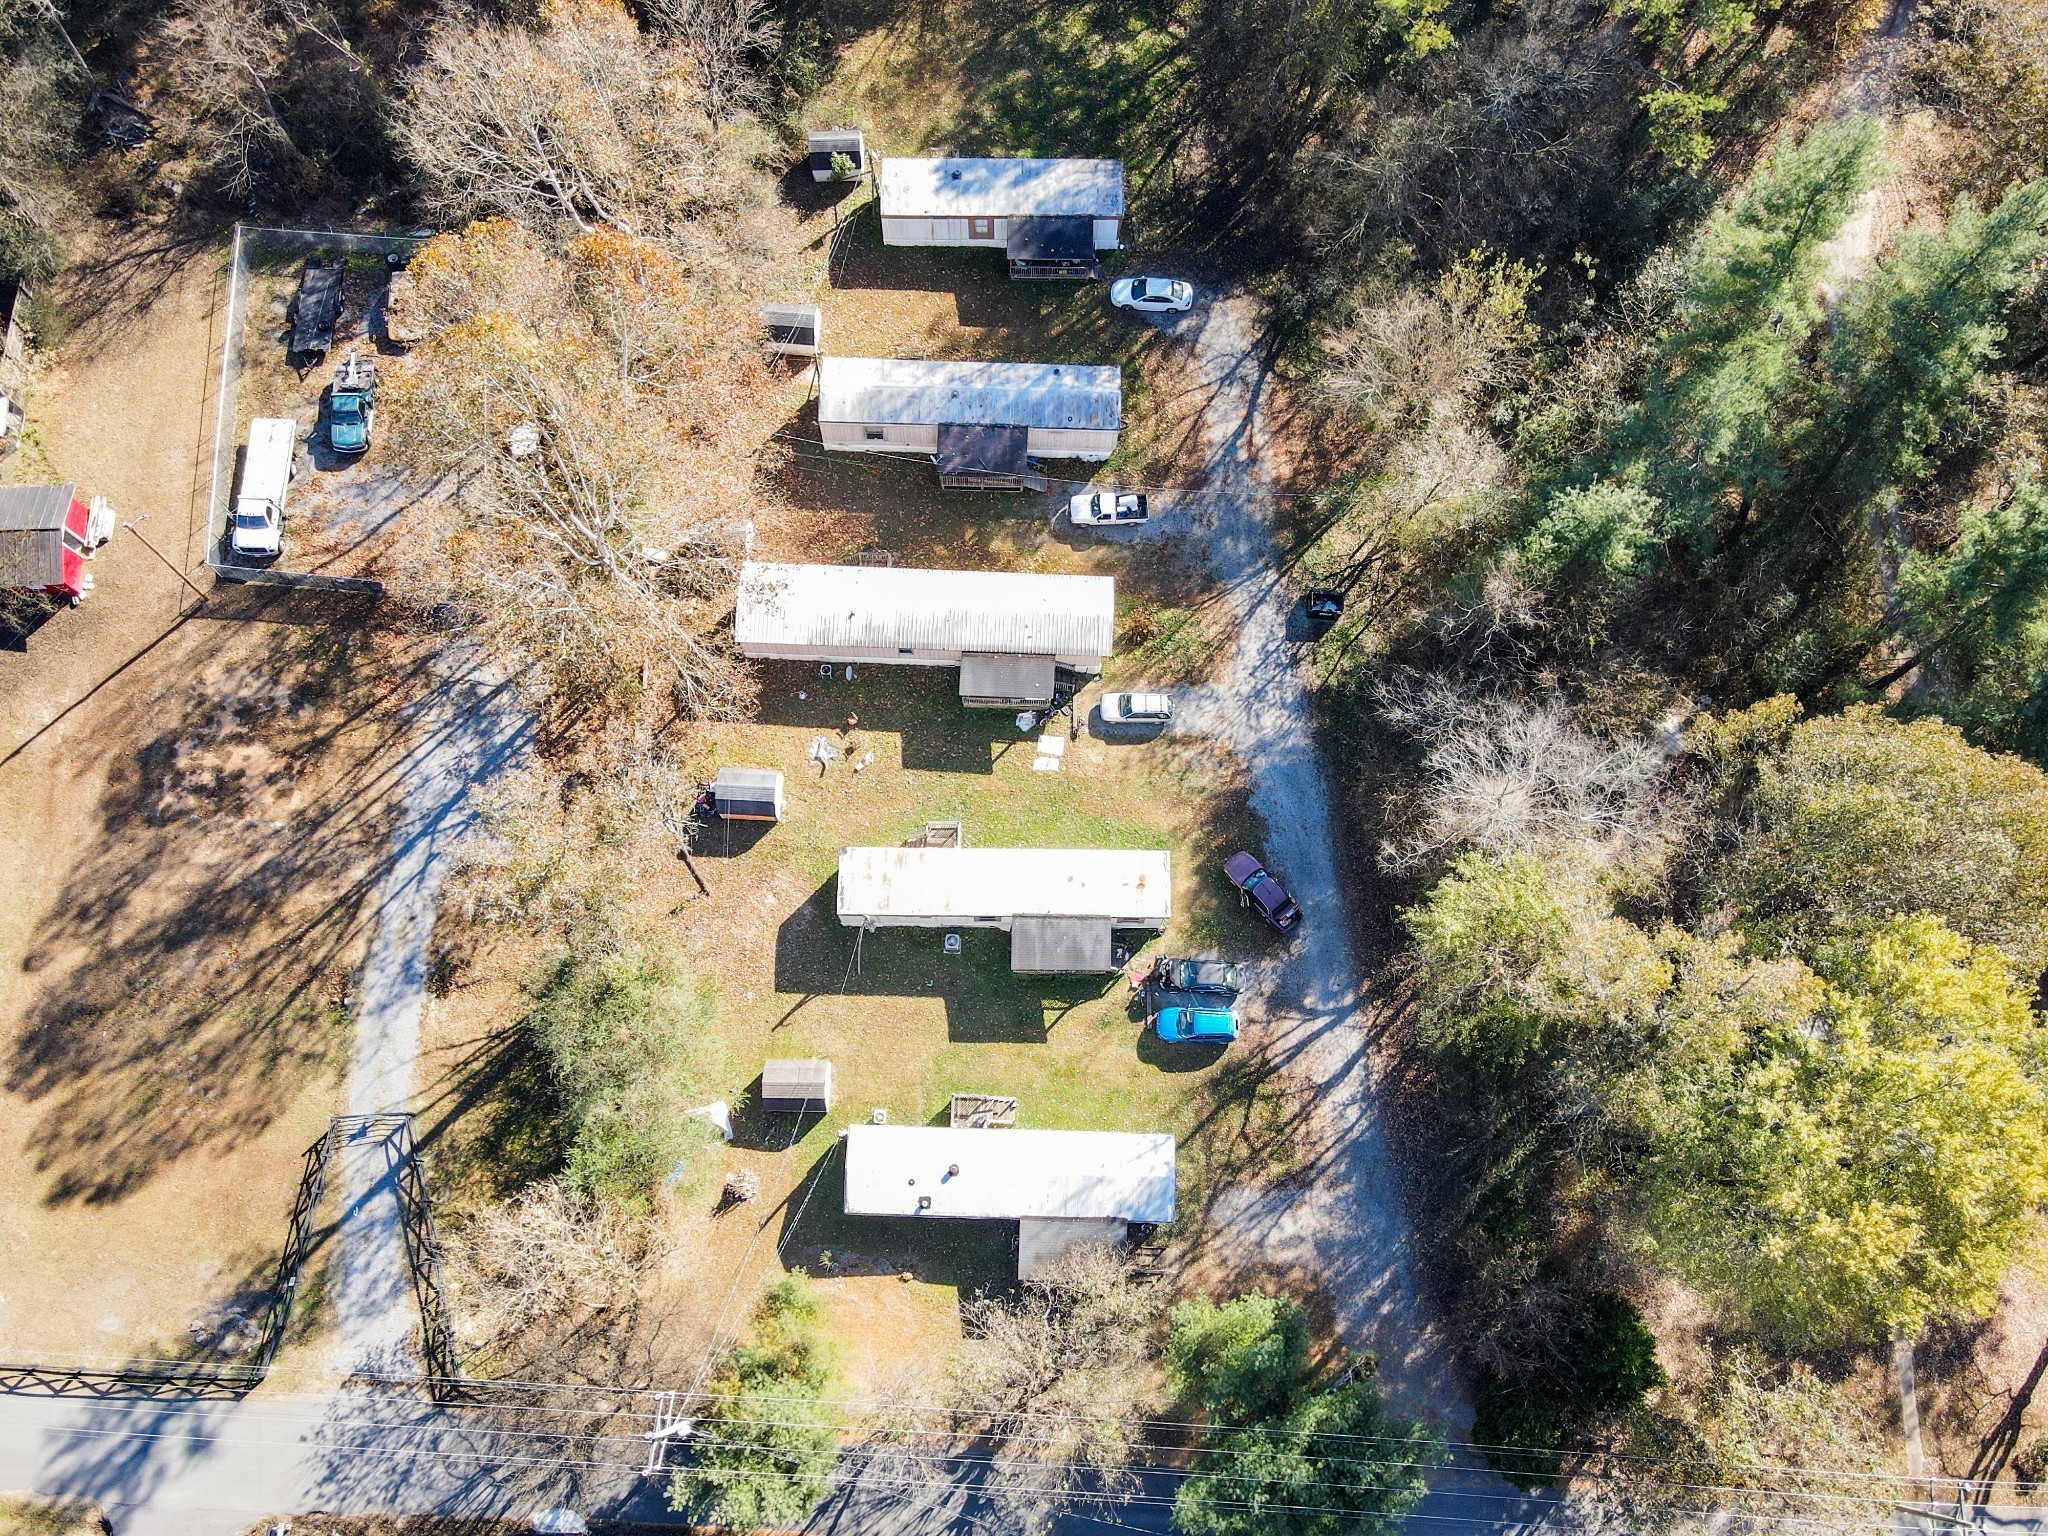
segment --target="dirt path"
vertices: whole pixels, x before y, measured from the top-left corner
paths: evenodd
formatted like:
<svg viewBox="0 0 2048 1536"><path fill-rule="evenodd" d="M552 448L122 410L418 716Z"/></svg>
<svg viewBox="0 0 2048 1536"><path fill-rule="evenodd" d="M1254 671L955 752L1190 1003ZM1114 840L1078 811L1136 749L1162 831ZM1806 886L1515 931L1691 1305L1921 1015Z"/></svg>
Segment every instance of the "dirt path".
<svg viewBox="0 0 2048 1536"><path fill-rule="evenodd" d="M1884 25L1870 37L1836 91L1835 115L1873 115L1894 126L1903 111L1896 84L1905 53L1904 45L1917 16L1917 0L1893 0ZM1821 292L1831 309L1851 284L1873 260L1900 223L1902 212L1895 179L1889 177L1863 194L1835 236L1825 244Z"/></svg>
<svg viewBox="0 0 2048 1536"><path fill-rule="evenodd" d="M427 961L440 888L457 846L476 824L473 789L524 755L533 725L508 684L472 657L451 650L436 661L443 680L413 721L414 741L398 769L404 785L403 813L393 835L393 859L379 891L376 924L354 1001L355 1035L348 1090L349 1115L393 1114L410 1108L427 976ZM341 1333L339 1366L347 1372L386 1376L417 1374L420 1366L411 1344L413 1312L396 1176L384 1135L364 1129L342 1145L340 1174L345 1203L338 1230L341 1263L335 1305Z"/></svg>

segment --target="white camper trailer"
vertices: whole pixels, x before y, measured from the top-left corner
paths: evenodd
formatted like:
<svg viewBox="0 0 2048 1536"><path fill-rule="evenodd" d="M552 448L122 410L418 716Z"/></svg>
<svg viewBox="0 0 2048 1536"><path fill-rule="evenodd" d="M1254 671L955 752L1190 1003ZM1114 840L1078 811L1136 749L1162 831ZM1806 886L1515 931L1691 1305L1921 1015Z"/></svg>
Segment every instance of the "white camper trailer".
<svg viewBox="0 0 2048 1536"><path fill-rule="evenodd" d="M256 418L251 424L239 492L234 508L230 539L231 551L237 555L271 560L283 552L282 523L295 465L297 421L290 418Z"/></svg>

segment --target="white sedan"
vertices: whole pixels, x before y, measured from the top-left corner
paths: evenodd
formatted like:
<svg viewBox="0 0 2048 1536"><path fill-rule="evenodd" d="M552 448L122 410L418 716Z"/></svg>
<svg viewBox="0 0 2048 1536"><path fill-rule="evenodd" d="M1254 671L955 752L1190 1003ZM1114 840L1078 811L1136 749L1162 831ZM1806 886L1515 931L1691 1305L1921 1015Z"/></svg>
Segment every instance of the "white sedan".
<svg viewBox="0 0 2048 1536"><path fill-rule="evenodd" d="M1103 491L1077 493L1070 500L1069 513L1070 521L1078 526L1123 525L1142 524L1149 519L1148 503L1144 493Z"/></svg>
<svg viewBox="0 0 2048 1536"><path fill-rule="evenodd" d="M1142 276L1118 279L1111 285L1110 296L1113 306L1151 313L1184 312L1191 308L1195 295L1193 285L1183 280Z"/></svg>

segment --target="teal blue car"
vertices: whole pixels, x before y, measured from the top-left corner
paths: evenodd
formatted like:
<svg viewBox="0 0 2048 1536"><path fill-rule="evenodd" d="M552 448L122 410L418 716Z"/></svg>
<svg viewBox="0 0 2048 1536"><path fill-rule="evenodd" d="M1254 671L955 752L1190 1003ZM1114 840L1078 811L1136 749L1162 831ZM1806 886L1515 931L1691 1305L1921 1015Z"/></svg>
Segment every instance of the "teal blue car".
<svg viewBox="0 0 2048 1536"><path fill-rule="evenodd" d="M1155 1032L1162 1041L1169 1043L1229 1043L1236 1040L1238 1033L1237 1021L1232 1009L1176 1004L1159 1009L1154 1022Z"/></svg>

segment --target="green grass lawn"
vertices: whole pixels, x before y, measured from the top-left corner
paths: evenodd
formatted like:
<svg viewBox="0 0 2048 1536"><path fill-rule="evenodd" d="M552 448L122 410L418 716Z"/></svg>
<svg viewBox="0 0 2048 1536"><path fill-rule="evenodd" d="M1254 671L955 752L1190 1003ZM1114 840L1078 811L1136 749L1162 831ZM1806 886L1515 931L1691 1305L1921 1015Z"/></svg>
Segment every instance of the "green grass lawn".
<svg viewBox="0 0 2048 1536"><path fill-rule="evenodd" d="M827 83L807 115L810 121L862 126L882 154L919 154L943 147L968 155L1106 156L1124 159L1130 179L1133 216L1143 221L1150 210L1146 190L1178 151L1183 99L1191 84L1166 7L1148 0L1133 5L1092 0L1073 6L1014 7L989 0L925 0L921 3L872 6L846 29L850 36Z"/></svg>
<svg viewBox="0 0 2048 1536"><path fill-rule="evenodd" d="M836 918L836 864L842 846L902 844L932 820L961 820L971 846L1166 848L1174 860L1174 915L1164 935L1122 934L1146 953L1196 950L1255 961L1273 941L1242 912L1218 869L1223 856L1258 839L1232 763L1205 743L1169 738L1111 745L1085 735L1069 744L1062 773L1035 772L1033 743L1008 712L963 710L950 669L859 668L855 683L819 680L813 667L770 666L757 722L708 729L706 771L725 764L780 768L788 777L788 811L782 824L727 837L716 827L701 838L699 862L714 892L706 902L676 870L676 936L718 986L736 1093L749 1093L767 1056L824 1056L835 1062L836 1109L806 1125L785 1175L830 1182L837 1129L885 1109L893 1124L943 1123L954 1091L1016 1095L1022 1126L1171 1131L1195 1142L1182 1155L1197 1185L1211 1161L1199 1143L1237 1122L1224 1106L1252 1104L1264 1089L1241 1070L1247 1051L1167 1047L1149 1036L1121 977L1025 977L1010 972L1008 934L963 929L963 954L946 956L940 929L882 929L862 935ZM1006 1263L1007 1228L957 1232L935 1243L906 1224L839 1217L837 1196L821 1186L791 1238L795 1250L842 1249L887 1257L933 1281L972 1253L975 1284ZM793 1128L786 1118L742 1114L741 1144L779 1152ZM805 754L817 736L875 761L858 775L841 756L821 775Z"/></svg>

